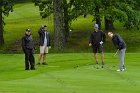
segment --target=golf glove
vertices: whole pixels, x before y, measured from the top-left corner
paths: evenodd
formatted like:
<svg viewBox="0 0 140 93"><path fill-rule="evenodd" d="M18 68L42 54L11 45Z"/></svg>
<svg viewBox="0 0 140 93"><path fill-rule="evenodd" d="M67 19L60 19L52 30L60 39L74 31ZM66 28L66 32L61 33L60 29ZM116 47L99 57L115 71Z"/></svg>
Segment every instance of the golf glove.
<svg viewBox="0 0 140 93"><path fill-rule="evenodd" d="M100 43L102 46L103 42L103 41L101 41Z"/></svg>
<svg viewBox="0 0 140 93"><path fill-rule="evenodd" d="M51 49L51 46L47 47L50 49Z"/></svg>
<svg viewBox="0 0 140 93"><path fill-rule="evenodd" d="M89 42L89 46L92 46L91 42L90 44Z"/></svg>

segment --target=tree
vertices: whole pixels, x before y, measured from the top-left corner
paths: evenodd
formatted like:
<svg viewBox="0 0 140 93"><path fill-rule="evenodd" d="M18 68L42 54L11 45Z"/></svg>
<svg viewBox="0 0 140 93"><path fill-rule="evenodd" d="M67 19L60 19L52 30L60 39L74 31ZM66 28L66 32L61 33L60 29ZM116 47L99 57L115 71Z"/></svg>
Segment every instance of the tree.
<svg viewBox="0 0 140 93"><path fill-rule="evenodd" d="M102 2L103 8L104 12L105 10L104 14L105 26L105 30L114 30L114 26L113 21L114 21L112 15L110 14L111 12L112 7L114 7L114 3L116 3L112 1L114 0L104 0L106 1Z"/></svg>
<svg viewBox="0 0 140 93"><path fill-rule="evenodd" d="M124 23L124 26L129 29L135 27L137 27L137 29L140 22L138 18L138 16L134 8L135 3L131 0L62 0L61 3L62 3L61 8L61 20L62 28L65 40L65 42L68 41L69 35L69 29L72 21L76 19L80 16L83 15L85 18L86 16L86 15L90 14L94 16L94 19L92 20L96 20L96 24L97 22L101 28L101 21L104 16L105 24L105 29L108 30L114 30L114 23L117 19L118 20L123 23ZM41 18L45 18L49 16L53 13L55 14L56 11L54 11L54 1L52 0L35 0L35 5L39 6L41 16L43 17ZM57 34L55 34L55 37L58 37ZM58 20L60 19L55 19ZM54 16L55 18L55 15ZM55 21L54 22L55 24Z"/></svg>
<svg viewBox="0 0 140 93"><path fill-rule="evenodd" d="M58 49L58 47L61 47L61 50L63 46L64 48L65 43L68 41L69 37L69 31L71 23L71 22L81 15L83 14L81 10L83 10L81 4L83 3L81 2L86 0L64 0L61 1L57 0L59 1L49 0L34 0L36 6L39 6L40 14L43 17L41 18L45 18L51 15L52 14L54 14L54 24L55 24L54 28L55 32L54 30L55 36L55 48ZM58 40L59 34L62 34L61 39L64 38L63 40ZM58 32L58 27L56 26L60 26L59 30ZM61 15L60 17L60 13L62 13ZM62 5L57 5L60 4ZM62 10L59 10L60 9ZM61 44L63 45L60 45Z"/></svg>
<svg viewBox="0 0 140 93"><path fill-rule="evenodd" d="M81 15L81 12L79 12L78 13L79 9L83 9L81 7L82 1L85 1L83 0L62 0L62 7L61 5L62 9L61 7L63 14L62 12L63 23L60 24L63 24L63 28L65 37L65 41L67 42L69 38L69 33L71 22L77 18L77 17ZM43 18L45 18L49 16L53 13L54 13L53 2L55 1L51 0L34 0L36 6L39 6L40 14L42 17Z"/></svg>
<svg viewBox="0 0 140 93"><path fill-rule="evenodd" d="M54 12L54 26L55 38L54 43L56 51L57 50L63 50L64 46L64 38L63 25L62 10L62 0L53 0Z"/></svg>
<svg viewBox="0 0 140 93"><path fill-rule="evenodd" d="M88 9L88 11L86 15L88 15L89 14L94 16L93 22L94 21L96 21L97 25L98 23L101 28L101 21L104 17L105 25L105 29L108 30L113 30L115 29L114 24L115 21L117 20L125 24L123 25L128 29L130 29L134 27L139 28L139 24L140 24L138 13L135 10L135 6L139 6L138 5L139 0L133 0L135 1L131 0L86 0L83 5Z"/></svg>
<svg viewBox="0 0 140 93"><path fill-rule="evenodd" d="M62 8L63 4L63 0L46 0L44 1L40 0L36 0L34 1L36 6L39 6L40 14L42 17L43 18L45 18L49 16L53 13L54 17L54 45L56 50L59 50L57 51L63 50L65 43L65 39L63 25L64 21L63 20L63 13Z"/></svg>
<svg viewBox="0 0 140 93"><path fill-rule="evenodd" d="M2 10L2 4L1 6L2 1L0 1L0 46L4 44L3 29L3 23Z"/></svg>
<svg viewBox="0 0 140 93"><path fill-rule="evenodd" d="M115 21L118 20L121 22L123 22L125 27L128 29L130 29L134 27L139 28L140 21L139 18L138 14L135 10L135 6L137 6L139 1L139 0L132 1L133 0L88 0L89 5L90 3L90 8L88 8L88 13L86 14L90 14L94 16L94 20L96 20L96 23L100 25L101 28L101 21L104 16L105 24L105 29L108 30L113 30L115 29L114 24ZM83 4L87 7L88 7L87 4ZM135 1L136 1L138 2L136 3Z"/></svg>
<svg viewBox="0 0 140 93"><path fill-rule="evenodd" d="M4 19L3 15L6 16L8 16L10 11L12 12L13 10L13 5L14 5L12 0L0 0L0 45L1 47L4 43L4 36L3 38L4 27L3 27L5 23L4 24Z"/></svg>
<svg viewBox="0 0 140 93"><path fill-rule="evenodd" d="M136 10L140 10L140 0L134 0L136 3L135 8Z"/></svg>
<svg viewBox="0 0 140 93"><path fill-rule="evenodd" d="M101 21L102 13L101 15L102 10L101 12L102 8L102 4L101 0L88 0L88 3L87 1L88 4L84 3L85 6L86 4L86 7L91 6L88 8L87 12L88 10L88 13L94 16L93 21L96 21L96 24L100 25L99 26L99 30L101 27ZM90 5L89 4L90 3Z"/></svg>
<svg viewBox="0 0 140 93"><path fill-rule="evenodd" d="M138 15L134 8L135 4L135 1L129 0L103 0L104 2L103 1L104 9L102 9L106 12L104 12L105 20L105 26L106 30L112 30L114 29L114 25L113 24L115 20L119 20L120 22L124 23L124 26L128 29L134 28L135 27L140 28L138 27L140 23L140 21Z"/></svg>

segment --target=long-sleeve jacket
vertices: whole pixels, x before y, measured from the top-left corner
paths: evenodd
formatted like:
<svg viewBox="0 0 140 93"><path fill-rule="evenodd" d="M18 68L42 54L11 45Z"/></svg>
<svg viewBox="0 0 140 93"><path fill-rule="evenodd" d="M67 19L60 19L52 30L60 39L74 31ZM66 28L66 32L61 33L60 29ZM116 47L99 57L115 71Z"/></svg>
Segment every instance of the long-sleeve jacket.
<svg viewBox="0 0 140 93"><path fill-rule="evenodd" d="M126 45L122 38L121 38L119 34L117 34L113 36L112 40L115 47L115 48L120 50L126 48Z"/></svg>
<svg viewBox="0 0 140 93"><path fill-rule="evenodd" d="M39 45L42 46L44 45L45 32L44 31L40 29L38 32L40 40L39 41ZM50 33L48 31L46 34L47 44L47 46L50 46Z"/></svg>
<svg viewBox="0 0 140 93"><path fill-rule="evenodd" d="M101 40L103 42L107 41L106 40L106 37L104 32L100 30L96 32L97 31L94 31L92 32L90 37L89 42L90 44L91 42L92 46L96 46L100 45Z"/></svg>
<svg viewBox="0 0 140 93"><path fill-rule="evenodd" d="M34 49L35 47L33 42L32 35L26 35L22 37L22 41L21 45L24 52L27 50L25 49Z"/></svg>

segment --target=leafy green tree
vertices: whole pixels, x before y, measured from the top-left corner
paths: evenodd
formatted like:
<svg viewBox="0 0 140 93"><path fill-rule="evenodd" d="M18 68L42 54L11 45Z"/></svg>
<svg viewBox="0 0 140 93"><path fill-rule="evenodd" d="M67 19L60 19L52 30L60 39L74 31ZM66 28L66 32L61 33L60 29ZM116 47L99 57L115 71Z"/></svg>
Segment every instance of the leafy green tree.
<svg viewBox="0 0 140 93"><path fill-rule="evenodd" d="M54 45L56 50L62 50L64 47L65 43L65 39L63 27L63 22L64 24L63 19L63 12L62 10L63 0L34 0L36 6L39 6L40 14L42 17L43 18L45 18L49 16L53 13L54 17L54 37L55 35L54 40Z"/></svg>
<svg viewBox="0 0 140 93"><path fill-rule="evenodd" d="M8 16L10 11L12 12L13 10L13 5L14 5L12 0L0 0L0 46L4 44L4 39L3 35L4 29L4 23L5 25L4 21L4 17L2 16Z"/></svg>
<svg viewBox="0 0 140 93"><path fill-rule="evenodd" d="M64 38L65 43L68 40L69 36L69 29L72 21L76 19L80 16L82 15L85 17L89 14L94 16L93 22L95 20L98 25L99 23L100 29L101 27L101 22L104 17L105 23L105 29L108 30L114 30L114 22L117 20L123 23L124 23L124 25L127 29L131 29L131 28L135 27L139 28L139 23L140 23L137 12L133 9L135 9L134 5L135 6L137 0L134 1L130 0L62 0L61 10L61 20L62 28L64 36L65 40ZM52 0L35 0L35 5L39 6L40 12L40 16L41 14L42 18L45 18L49 16L54 13L55 14L54 7L53 3L55 2ZM56 34L55 37L58 37ZM56 20L60 20L60 19L56 19ZM55 15L53 16L55 17ZM55 23L55 19L54 22Z"/></svg>
<svg viewBox="0 0 140 93"><path fill-rule="evenodd" d="M59 1L49 0L34 0L36 6L38 6L40 11L40 16L41 14L42 18L45 18L51 15L52 14L54 14L54 24L59 21L61 20L61 22L59 24L60 28L63 28L59 31L55 31L57 30L55 25L54 29L55 37L56 38L60 37L58 36L60 35L55 33L57 32L62 34L61 35L63 34L61 33L62 31L64 36L65 37L61 36L65 39L57 41L59 39L55 39L55 45L57 45L61 46L57 43L64 41L63 43L61 43L64 48L65 42L66 42L68 41L69 37L69 33L71 22L84 13L82 13L84 10L82 5L82 1L86 2L84 1L86 0L62 0L62 2L58 0ZM56 10L57 10L57 6L60 6L60 8L58 8L58 10L61 9L61 17L60 17L56 19L56 17L58 13ZM56 46L56 50L57 48L59 46ZM56 5L54 4L55 2L56 4ZM57 4L62 4L60 5ZM61 23L61 27L60 25Z"/></svg>
<svg viewBox="0 0 140 93"><path fill-rule="evenodd" d="M61 5L62 9L61 7L62 11L62 15L63 21L61 24L63 25L63 30L65 37L65 41L68 41L69 35L70 26L72 21L73 20L74 20L83 13L79 12L79 8L80 10L81 8L82 1L85 1L83 0L62 0L62 7ZM53 2L55 1L51 0L34 0L36 6L39 6L40 14L42 17L43 18L45 18L49 16L53 13L54 13Z"/></svg>
<svg viewBox="0 0 140 93"><path fill-rule="evenodd" d="M103 1L104 9L103 7L105 19L105 26L106 30L112 30L114 29L114 25L113 24L115 20L119 20L119 21L124 23L124 26L128 29L135 28L133 27L139 28L140 21L138 15L137 10L136 12L134 8L135 6L135 1L129 0L103 0L104 2Z"/></svg>
<svg viewBox="0 0 140 93"><path fill-rule="evenodd" d="M124 23L124 26L128 29L130 29L134 27L139 28L140 21L138 13L135 9L136 5L137 7L139 3L139 0L133 0L135 1L131 0L88 0L88 3L90 3L90 7L88 13L89 14L93 15L94 16L94 20L96 20L96 24L97 22L100 26L101 28L101 21L103 18L104 16L105 24L105 29L108 30L114 30L115 26L114 28L114 22L117 20ZM88 7L86 4L85 5Z"/></svg>
<svg viewBox="0 0 140 93"><path fill-rule="evenodd" d="M140 24L138 12L135 9L137 5L138 7L139 1L140 0L133 0L135 1L131 0L86 0L83 5L87 8L88 12L86 12L86 16L88 14L95 16L94 17L93 21L96 21L97 25L98 23L101 29L101 22L103 19L104 17L105 25L105 29L108 30L113 30L115 29L114 24L114 23L116 20L124 23L124 26L128 29L130 29L134 27L139 28L139 24Z"/></svg>
<svg viewBox="0 0 140 93"><path fill-rule="evenodd" d="M89 15L87 14L93 15L93 20L91 21L96 21L97 24L99 24L99 28L101 28L102 12L102 4L101 0L88 0L82 4L84 5L87 12L85 12L87 13L83 15Z"/></svg>

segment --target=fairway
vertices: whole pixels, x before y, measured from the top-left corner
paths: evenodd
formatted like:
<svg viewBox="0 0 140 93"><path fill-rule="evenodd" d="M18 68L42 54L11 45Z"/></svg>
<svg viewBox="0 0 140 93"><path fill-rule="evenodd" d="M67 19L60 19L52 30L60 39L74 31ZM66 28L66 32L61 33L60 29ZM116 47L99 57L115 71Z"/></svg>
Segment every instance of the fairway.
<svg viewBox="0 0 140 93"><path fill-rule="evenodd" d="M115 3L111 0L43 0L1 0L0 7L0 67L0 93L140 93L140 24L140 0L119 0L115 1ZM97 60L96 49L100 53ZM46 53L49 51L49 52L46 59ZM123 61L125 52L125 61ZM30 70L28 65L31 66ZM35 56L35 62L33 61ZM120 58L121 62L118 62ZM42 59L40 62L40 57ZM117 49L119 50L117 53Z"/></svg>
<svg viewBox="0 0 140 93"><path fill-rule="evenodd" d="M140 91L140 73L139 75L140 70L139 68L140 64L139 59L140 61L139 53L127 53L126 55L125 62L127 70L128 71L120 72L115 72L118 68L118 57L113 57L113 53L106 53L105 56L105 62L106 64L104 68L102 68L96 69L94 63L94 58L92 57L92 53L66 53L62 54L49 54L47 57L47 61L49 65L45 66L41 65L39 66L36 65L36 70L32 71L25 71L24 68L24 55L22 54L1 54L0 56L1 60L0 69L0 93L139 93ZM37 56L39 55L35 55L36 57L36 63L37 61Z"/></svg>

